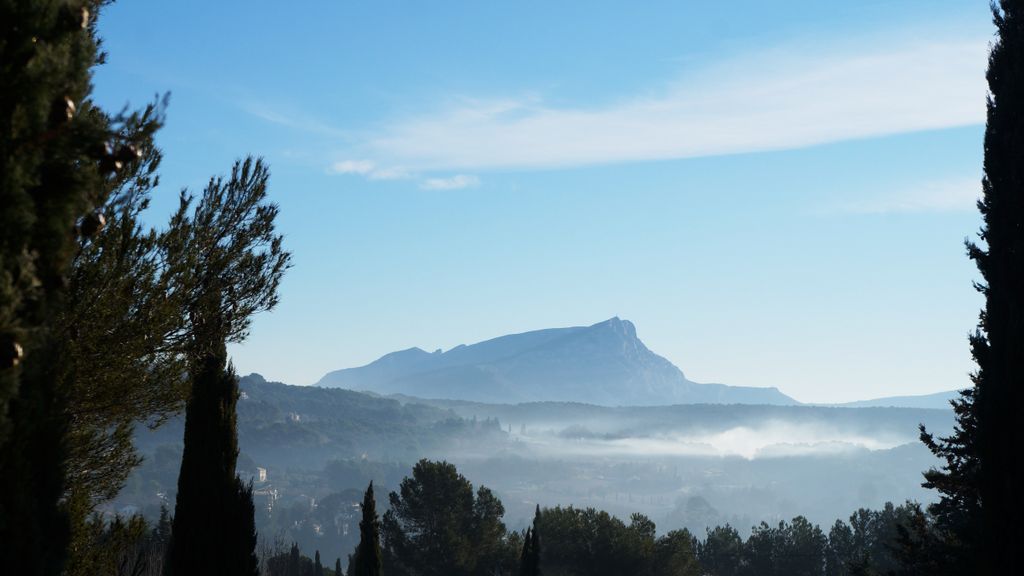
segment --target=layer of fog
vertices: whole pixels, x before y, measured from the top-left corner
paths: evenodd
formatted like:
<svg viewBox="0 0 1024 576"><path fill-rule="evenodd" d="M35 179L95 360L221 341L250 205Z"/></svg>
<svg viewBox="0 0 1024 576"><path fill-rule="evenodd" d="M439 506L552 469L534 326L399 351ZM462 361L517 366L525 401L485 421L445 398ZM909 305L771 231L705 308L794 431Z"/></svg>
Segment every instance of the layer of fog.
<svg viewBox="0 0 1024 576"><path fill-rule="evenodd" d="M934 493L921 488L922 472L940 463L917 438L919 423L938 435L950 434L954 423L950 410L729 405L691 405L611 408L571 403L504 405L440 401L395 409L384 401L342 394L335 399L320 391L268 385L251 387L239 417L240 471L251 476L260 467L269 474L264 489L274 488L276 513L263 520L260 529L269 533L282 527L270 520L310 517L310 498L357 501L371 479L382 495L397 489L418 459L448 460L476 486L485 485L499 496L506 510L505 523L514 530L527 527L537 506L595 507L627 520L633 511L648 515L662 532L683 527L701 535L707 527L729 523L743 531L761 521L772 523L802 515L826 527L861 507L878 508L888 501L932 501ZM138 437L146 460L110 510L138 509L155 518L161 505L173 502L181 451L182 421L178 420Z"/></svg>
<svg viewBox="0 0 1024 576"><path fill-rule="evenodd" d="M801 456L833 455L865 450L886 450L916 440L910 433L901 434L890 431L877 431L873 434L814 423L798 423L770 420L746 426L737 426L717 431L682 431L642 435L633 435L623 432L594 433L589 427L573 426L559 430L555 428L542 428L533 432L515 433L511 436L535 456L562 457L584 457L737 456L747 459Z"/></svg>

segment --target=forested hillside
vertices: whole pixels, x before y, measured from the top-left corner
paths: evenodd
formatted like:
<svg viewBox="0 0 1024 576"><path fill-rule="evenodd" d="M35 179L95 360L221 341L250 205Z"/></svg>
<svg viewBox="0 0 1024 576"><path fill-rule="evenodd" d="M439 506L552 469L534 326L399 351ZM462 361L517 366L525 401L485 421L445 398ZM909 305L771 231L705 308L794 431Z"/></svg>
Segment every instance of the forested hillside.
<svg viewBox="0 0 1024 576"><path fill-rule="evenodd" d="M340 389L291 386L250 375L240 379L241 396L238 403L239 469L244 478L255 478L258 529L264 534L336 555L352 544L351 516L361 488L371 480L382 490L394 490L419 458L445 459L456 464L467 476L492 488L503 501L508 526L525 528L537 505L591 507L625 518L636 511L645 514L665 530L688 528L693 534L730 522L744 538L753 525L802 515L824 525L856 508L876 508L888 501L927 500L929 494L917 487L921 471L937 462L915 439L919 422L937 430L952 430L953 412L946 410L709 405L611 408L574 403L539 403L504 405L382 397ZM135 439L146 460L108 510L139 510L155 520L162 505L173 500L181 449L181 420L173 420L154 431L139 428ZM330 540L323 526L330 526L345 539ZM261 467L267 479L259 481Z"/></svg>

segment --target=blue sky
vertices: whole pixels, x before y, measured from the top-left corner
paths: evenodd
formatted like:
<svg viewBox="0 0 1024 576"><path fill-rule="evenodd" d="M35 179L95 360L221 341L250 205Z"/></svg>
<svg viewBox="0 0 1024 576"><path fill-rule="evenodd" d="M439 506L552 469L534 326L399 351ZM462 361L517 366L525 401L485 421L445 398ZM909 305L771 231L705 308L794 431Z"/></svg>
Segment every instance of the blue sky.
<svg viewBox="0 0 1024 576"><path fill-rule="evenodd" d="M183 186L196 190L244 154L262 155L272 165L271 196L281 207L280 228L296 262L282 286L280 308L256 319L250 340L231 350L237 369L296 384L312 383L329 370L363 364L391 351L416 346L430 350L543 327L591 324L616 315L635 321L641 339L697 381L776 387L802 401L827 402L964 387L972 367L966 341L982 301L970 286L976 274L962 246L981 224L973 205L980 188L987 43L993 34L986 2L960 0L827 2L804 0L709 2L199 2L188 0L160 3L123 0L106 9L99 23L109 60L96 74L96 100L110 108L147 103L157 93L171 92L168 122L158 140L166 155L152 219L159 221Z"/></svg>

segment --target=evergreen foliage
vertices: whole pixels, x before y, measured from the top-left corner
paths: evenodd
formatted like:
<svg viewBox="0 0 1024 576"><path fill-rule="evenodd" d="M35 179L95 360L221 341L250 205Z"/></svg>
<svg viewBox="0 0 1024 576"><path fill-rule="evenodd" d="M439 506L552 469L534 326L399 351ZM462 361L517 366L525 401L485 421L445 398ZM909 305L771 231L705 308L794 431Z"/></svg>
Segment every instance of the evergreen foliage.
<svg viewBox="0 0 1024 576"><path fill-rule="evenodd" d="M656 573L668 576L702 576L703 572L696 556L697 541L687 529L671 531L655 541L652 559L652 563L655 568Z"/></svg>
<svg viewBox="0 0 1024 576"><path fill-rule="evenodd" d="M487 575L514 566L518 548L508 547L505 528L501 520L505 509L489 489L481 486L474 497L473 486L450 463L421 460L413 468L413 476L402 481L399 492L392 492L389 497L391 508L384 516L382 526L384 553L384 571L389 574L413 574L425 576L466 576Z"/></svg>
<svg viewBox="0 0 1024 576"><path fill-rule="evenodd" d="M334 576L345 576L343 570L342 572L341 559L337 557L335 567Z"/></svg>
<svg viewBox="0 0 1024 576"><path fill-rule="evenodd" d="M243 339L254 312L270 309L277 303L277 287L284 270L288 267L289 255L281 249L281 237L273 234L277 207L265 202L268 173L262 162L249 159L236 164L228 181L218 178L210 181L193 213L190 198L183 194L178 212L173 218L166 244L168 253L190 265L182 270L186 281L171 288L179 294L187 287L196 291L184 294L193 336L187 348L192 391L186 406L184 446L168 562L170 574L237 574L254 575L258 573L252 486L246 487L236 475L237 446L236 405L239 394L237 377L227 363L226 342Z"/></svg>
<svg viewBox="0 0 1024 576"><path fill-rule="evenodd" d="M79 540L84 547L71 554L65 574L69 576L91 576L99 574L115 576L161 576L164 572L164 560L171 527L170 518L165 507L157 523L151 527L141 515L126 517L117 515L109 519L97 514L88 519Z"/></svg>
<svg viewBox="0 0 1024 576"><path fill-rule="evenodd" d="M527 531L523 539L522 552L520 557L519 576L540 576L541 572L540 564L541 548L539 532L537 528L540 513L539 504L535 511L535 515L532 526Z"/></svg>
<svg viewBox="0 0 1024 576"><path fill-rule="evenodd" d="M74 576L83 576L99 574L143 574L158 566L162 558L163 551L160 545L159 536L155 531L150 531L144 519L140 515L127 518L116 516L109 522L98 516L94 516L87 524L87 546L70 557L67 574Z"/></svg>
<svg viewBox="0 0 1024 576"><path fill-rule="evenodd" d="M0 144L0 331L0 544L34 563L24 573L59 572L69 540L73 551L85 551L97 530L89 517L96 504L115 495L139 459L132 445L132 428L141 421L154 426L183 406L189 393L188 360L196 351L195 305L213 287L205 271L214 270L227 295L223 338L236 342L245 336L250 316L276 303L276 283L288 261L277 239L267 232L277 208L245 204L263 197L250 191L265 186L266 170L259 161L239 163L230 182L211 181L211 188L220 187L218 194L206 195L192 215L187 196L165 233L145 228L139 222L157 178L160 155L152 139L162 124L166 99L137 112L110 117L89 103L90 68L103 59L96 51L95 23L102 1L45 1L0 4L0 128L4 136Z"/></svg>
<svg viewBox="0 0 1024 576"><path fill-rule="evenodd" d="M975 262L984 280L975 287L986 297L978 328L970 339L971 351L978 368L972 376L974 388L965 390L954 406L959 424L950 438L935 438L922 428L922 440L944 463L942 469L926 472L924 486L938 490L941 500L928 509L935 521L931 542L927 533L905 534L904 551L911 556L941 558L941 570L946 573L1008 574L1021 571L1014 549L1024 536L1024 529L1016 519L1020 508L1014 471L1017 458L1016 448L1024 444L1024 433L1017 419L1024 387L1024 308L1020 301L1024 290L1024 91L1024 1L1001 0L992 4L997 36L989 55L987 119L984 147L983 197L978 204L984 223L979 236L984 246L968 242L968 254Z"/></svg>
<svg viewBox="0 0 1024 576"><path fill-rule="evenodd" d="M544 544L541 556L541 565L546 572L556 574L568 573L601 576L628 573L641 573L648 568L650 555L654 545L653 523L642 515L634 514L629 525L605 512L591 508L579 509L570 506L542 510L532 529L544 537Z"/></svg>
<svg viewBox="0 0 1024 576"><path fill-rule="evenodd" d="M319 550L315 551L314 567L313 572L314 576L323 576L323 566L321 562Z"/></svg>
<svg viewBox="0 0 1024 576"><path fill-rule="evenodd" d="M532 549L532 527L526 529L527 530L524 536L520 557L520 561L519 576L529 576L531 573L533 552Z"/></svg>
<svg viewBox="0 0 1024 576"><path fill-rule="evenodd" d="M93 150L104 143L109 120L89 103L91 69L98 57L89 14L97 8L93 2L42 1L30 3L0 3L0 28L3 40L0 50L0 206L0 346L0 444L12 433L8 404L18 393L22 367L45 342L45 327L60 303L67 267L76 244L75 221L103 201L106 187Z"/></svg>
<svg viewBox="0 0 1024 576"><path fill-rule="evenodd" d="M789 523L781 522L774 528L763 522L754 528L745 545L741 574L772 576L820 576L824 567L825 550L827 545L827 539L821 530L802 517L796 517Z"/></svg>
<svg viewBox="0 0 1024 576"><path fill-rule="evenodd" d="M173 575L196 574L234 574L252 576L258 575L258 563L255 553L256 537L251 485L245 486L235 473L237 450L234 409L238 394L237 379L228 367L226 351L222 342L219 353L208 355L196 371L192 394L186 410L185 445L179 477L177 499L168 558L169 573Z"/></svg>
<svg viewBox="0 0 1024 576"><path fill-rule="evenodd" d="M179 299L169 297L168 287L173 277L181 277L174 264L160 254L158 232L140 225L142 212L148 207L150 194L158 179L156 172L161 155L151 140L162 123L166 99L124 119L124 133L144 151L138 159L126 161L114 181L114 189L100 210L107 224L76 252L71 266L66 303L56 321L60 345L61 371L68 396L69 497L81 500L86 511L115 495L140 459L132 446L132 432L136 424L144 421L154 426L183 407L187 394L181 343L185 316Z"/></svg>
<svg viewBox="0 0 1024 576"><path fill-rule="evenodd" d="M352 557L349 569L349 576L381 576L382 560L380 544L380 523L376 510L376 506L372 480L365 493L361 508L362 518L359 524L360 532L360 541Z"/></svg>
<svg viewBox="0 0 1024 576"><path fill-rule="evenodd" d="M288 550L279 550L278 553L270 557L265 559L266 572L271 576L311 576L314 572L314 565L312 560L302 554L298 543L293 542Z"/></svg>
<svg viewBox="0 0 1024 576"><path fill-rule="evenodd" d="M69 267L76 250L92 241L105 222L95 210L105 202L123 164L136 160L136 149L120 118L109 117L90 103L91 68L100 61L95 36L95 17L102 3L97 0L42 0L35 2L0 2L0 147L0 399L0 558L21 574L56 574L63 570L71 527L66 507L61 505L67 487L65 442L68 426L64 367L60 363L62 341L57 319L66 307Z"/></svg>
<svg viewBox="0 0 1024 576"><path fill-rule="evenodd" d="M851 576L855 574L932 574L922 564L901 566L900 534L918 532L917 520L929 518L917 504L908 503L897 507L887 503L881 510L856 510L847 521L837 521L827 533L801 516L775 525L759 524L745 541L730 525L709 529L702 542L685 530L675 530L657 537L655 524L642 514L632 514L628 523L599 510L571 508L536 509L533 523L525 533L513 531L504 535L506 561L495 565L478 564L476 574L511 576L542 573L564 576L607 576L629 574L644 576ZM400 525L404 531L401 536L420 560L431 539L443 536L453 540L440 540L434 557L441 563L454 556L455 544L475 541L474 522L452 523L450 506L440 498L433 504L426 501L438 486L448 486L448 495L466 491L457 471L448 463L424 461L417 482L415 476L404 481L405 493L417 495L417 523L407 522ZM317 573L318 561L302 555L297 543L264 561L269 576L306 576ZM457 573L445 568L435 569L433 564L415 564L395 555L388 547L387 521L381 525L385 541L382 573L415 575ZM349 557L348 574L359 574L358 550ZM363 504L364 519L375 518L369 500ZM343 574L339 557L332 572Z"/></svg>
<svg viewBox="0 0 1024 576"><path fill-rule="evenodd" d="M975 421L980 465L977 471L981 506L980 557L986 574L1011 574L1023 570L1016 550L1024 536L1024 531L1018 519L1020 504L1017 470L1018 450L1024 443L1024 429L1020 425L1018 413L1024 399L1024 228L1024 53L1024 1L1002 0L993 9L997 35L990 54L987 77L989 86L984 164L983 197L978 204L984 220L981 237L987 248L971 244L969 250L985 282L978 289L986 296L978 330L971 338L972 354L978 366L974 379Z"/></svg>
<svg viewBox="0 0 1024 576"><path fill-rule="evenodd" d="M738 576L741 555L743 554L743 541L737 530L728 524L708 529L704 541L697 546L697 553L700 563L709 574L716 576Z"/></svg>

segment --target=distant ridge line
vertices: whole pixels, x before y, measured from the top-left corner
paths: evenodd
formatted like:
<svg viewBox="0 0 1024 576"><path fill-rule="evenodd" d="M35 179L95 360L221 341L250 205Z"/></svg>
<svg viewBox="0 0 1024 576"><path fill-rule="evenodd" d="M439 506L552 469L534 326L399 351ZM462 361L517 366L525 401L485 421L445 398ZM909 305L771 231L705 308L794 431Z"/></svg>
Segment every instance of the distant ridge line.
<svg viewBox="0 0 1024 576"><path fill-rule="evenodd" d="M607 406L651 406L694 403L795 405L800 403L776 389L693 383L670 361L648 349L638 337L635 325L616 316L593 325L543 329L501 336L468 345L463 344L446 351L427 352L417 347L389 353L364 366L333 371L321 378L317 385L367 391L380 394L402 394L418 397L500 403L557 401L576 402Z"/></svg>

